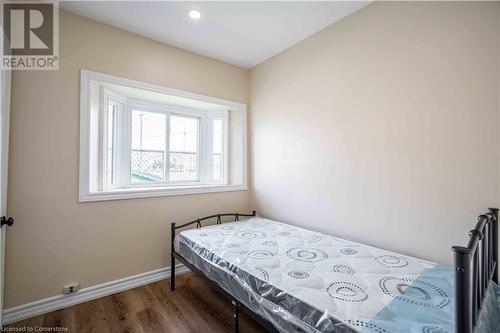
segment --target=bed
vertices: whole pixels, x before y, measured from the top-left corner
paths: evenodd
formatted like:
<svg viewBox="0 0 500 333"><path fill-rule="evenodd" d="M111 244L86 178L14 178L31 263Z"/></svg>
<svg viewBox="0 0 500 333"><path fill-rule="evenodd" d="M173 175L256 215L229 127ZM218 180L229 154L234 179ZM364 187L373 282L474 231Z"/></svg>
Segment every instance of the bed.
<svg viewBox="0 0 500 333"><path fill-rule="evenodd" d="M204 277L217 289L232 300L234 307L234 330L238 333L239 311L244 310L270 332L372 332L381 333L404 332L440 333L449 332L498 332L500 316L500 289L493 281L498 282L497 255L498 251L497 230L498 209L490 209L488 213L480 216L475 228L471 231L468 247L453 247L455 255L455 266L446 266L274 221L257 217L255 213L249 214L219 214L195 220L179 226L172 224L172 263L177 260ZM175 268L172 264L171 290L175 290ZM216 224L202 227L202 222L216 218ZM234 216L234 222L222 223L223 217ZM185 230L177 234L177 230L193 225L197 228ZM240 221L241 216L249 219Z"/></svg>

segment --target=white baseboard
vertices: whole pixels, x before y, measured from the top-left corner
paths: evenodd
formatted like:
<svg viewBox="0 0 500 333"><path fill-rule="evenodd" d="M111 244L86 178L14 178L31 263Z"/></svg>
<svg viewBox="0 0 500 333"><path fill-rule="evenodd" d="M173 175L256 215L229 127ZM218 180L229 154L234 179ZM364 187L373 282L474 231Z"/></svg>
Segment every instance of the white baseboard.
<svg viewBox="0 0 500 333"><path fill-rule="evenodd" d="M84 288L73 294L65 295L63 294L50 297L33 302L3 310L3 324L7 324L39 315L74 305L140 286L154 282L170 277L170 266L167 267L101 284L90 287ZM176 276L190 270L179 263L176 267Z"/></svg>

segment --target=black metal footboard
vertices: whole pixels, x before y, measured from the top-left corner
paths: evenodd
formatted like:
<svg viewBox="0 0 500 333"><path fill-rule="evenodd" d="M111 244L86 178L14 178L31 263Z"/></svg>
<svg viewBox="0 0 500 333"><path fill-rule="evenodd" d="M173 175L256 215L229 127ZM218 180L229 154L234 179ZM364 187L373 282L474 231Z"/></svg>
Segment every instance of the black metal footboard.
<svg viewBox="0 0 500 333"><path fill-rule="evenodd" d="M479 216L476 226L469 233L470 238L467 247L457 246L453 246L455 265L455 295L456 333L473 333L478 323L487 289L491 281L498 283L498 208L490 208L488 213Z"/></svg>

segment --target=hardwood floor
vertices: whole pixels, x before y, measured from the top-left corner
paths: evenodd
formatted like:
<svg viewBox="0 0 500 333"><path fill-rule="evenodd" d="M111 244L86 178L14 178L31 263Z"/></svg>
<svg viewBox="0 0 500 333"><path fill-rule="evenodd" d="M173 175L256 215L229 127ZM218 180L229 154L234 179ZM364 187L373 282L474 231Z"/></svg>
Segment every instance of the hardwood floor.
<svg viewBox="0 0 500 333"><path fill-rule="evenodd" d="M7 326L21 328L26 327L27 331L32 327L36 333L36 327L43 328L64 328L60 330L54 330L50 332L107 333L166 333L173 332L177 333L206 332L233 332L233 309L230 301L214 290L200 277L191 272L176 277L177 286L175 291L170 291L170 279L164 280L116 294L63 309L18 322ZM242 313L240 320L240 332L244 333L265 332L260 326Z"/></svg>

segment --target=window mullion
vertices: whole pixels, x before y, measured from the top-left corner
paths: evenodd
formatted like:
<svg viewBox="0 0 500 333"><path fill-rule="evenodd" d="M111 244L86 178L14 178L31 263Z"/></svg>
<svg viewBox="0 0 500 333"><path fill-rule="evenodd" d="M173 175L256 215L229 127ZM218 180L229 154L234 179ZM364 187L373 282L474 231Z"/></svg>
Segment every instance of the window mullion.
<svg viewBox="0 0 500 333"><path fill-rule="evenodd" d="M100 160L99 167L99 188L102 190L108 190L107 171L108 170L107 163L107 145L108 147L107 139L108 135L107 131L108 111L109 102L104 90L105 89L101 89L101 112L98 113L101 118L99 122L100 129L99 156Z"/></svg>
<svg viewBox="0 0 500 333"><path fill-rule="evenodd" d="M164 178L166 182L169 182L170 174L170 112L166 112L166 117L165 132L166 130L165 137L165 154L164 158L165 162L164 171Z"/></svg>
<svg viewBox="0 0 500 333"><path fill-rule="evenodd" d="M229 121L230 121L229 117L229 113L228 111L224 111L223 118L223 153L222 168L223 166L222 181L224 185L225 185L229 183L229 142L230 128Z"/></svg>
<svg viewBox="0 0 500 333"><path fill-rule="evenodd" d="M200 118L200 125L202 128L200 135L200 156L201 160L200 167L200 183L205 184L209 183L209 175L208 171L209 165L209 153L210 151L208 145L207 145L209 137L209 124L208 117L205 115Z"/></svg>
<svg viewBox="0 0 500 333"><path fill-rule="evenodd" d="M207 177L207 183L213 183L212 175L213 173L213 169L212 171L213 165L213 131L213 117L207 117L207 132L205 140L206 152L207 150L206 157L206 161L207 165L206 169Z"/></svg>
<svg viewBox="0 0 500 333"><path fill-rule="evenodd" d="M122 115L125 105L121 103L117 104L115 103L113 107L113 119L112 117L113 125L112 123L113 128L112 145L113 149L112 154L112 173L113 187L116 187L117 179L117 175L118 177L117 171L119 163L119 138L118 136L120 124L119 123L119 119L124 116ZM108 182L109 184L109 179Z"/></svg>
<svg viewBox="0 0 500 333"><path fill-rule="evenodd" d="M119 156L118 157L118 183L119 187L127 187L130 185L130 181L131 153L131 108L127 103L124 108L121 119L119 119L118 142L117 148Z"/></svg>

